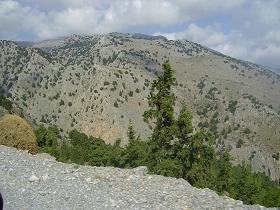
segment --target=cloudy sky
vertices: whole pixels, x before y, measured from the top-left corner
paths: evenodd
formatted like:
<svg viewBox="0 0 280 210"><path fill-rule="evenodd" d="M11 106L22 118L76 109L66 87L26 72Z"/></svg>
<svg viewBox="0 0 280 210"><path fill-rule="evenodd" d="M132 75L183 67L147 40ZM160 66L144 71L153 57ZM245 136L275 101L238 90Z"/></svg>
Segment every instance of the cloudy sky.
<svg viewBox="0 0 280 210"><path fill-rule="evenodd" d="M85 34L115 32L128 32L132 33L137 32L154 35L160 34L165 36L170 39L187 39L202 44L225 54L264 65L280 69L280 0L0 0L0 39L25 40L33 41L47 39L72 34Z"/></svg>

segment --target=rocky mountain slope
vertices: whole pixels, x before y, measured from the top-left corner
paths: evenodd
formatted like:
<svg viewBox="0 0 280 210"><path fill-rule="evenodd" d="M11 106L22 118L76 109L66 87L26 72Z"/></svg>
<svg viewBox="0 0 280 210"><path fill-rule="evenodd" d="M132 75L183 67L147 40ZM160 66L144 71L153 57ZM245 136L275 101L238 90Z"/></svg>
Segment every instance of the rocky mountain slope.
<svg viewBox="0 0 280 210"><path fill-rule="evenodd" d="M255 170L264 171L274 179L280 178L280 163L279 159L280 143L280 76L264 67L232 58L221 54L197 44L185 40L181 41L171 41L161 37L154 37L138 34L124 34L112 33L103 35L83 36L75 35L58 39L44 41L37 43L18 43L10 41L0 41L0 84L14 104L37 123L41 122L58 125L64 134L70 130L76 128L88 134L105 139L108 142L113 142L118 138L122 139L124 144L127 140L126 134L129 118L133 122L139 134L144 138L148 137L152 128L143 122L142 115L148 106L147 99L152 81L162 72L161 65L168 58L176 74L177 81L173 90L177 98L177 111L186 102L194 114L194 123L196 127L209 129L218 135L216 146L230 149L237 162L244 160L251 162Z"/></svg>
<svg viewBox="0 0 280 210"><path fill-rule="evenodd" d="M215 192L208 189L198 189L193 187L185 180L152 175L147 175L145 166L133 169L124 169L82 166L78 167L74 165L59 163L46 154L40 154L33 156L25 152L11 148L0 146L0 189L3 196L5 209L64 209L154 209L259 209L266 209L258 205L251 206L243 205L241 201L237 201L227 197L220 197Z"/></svg>

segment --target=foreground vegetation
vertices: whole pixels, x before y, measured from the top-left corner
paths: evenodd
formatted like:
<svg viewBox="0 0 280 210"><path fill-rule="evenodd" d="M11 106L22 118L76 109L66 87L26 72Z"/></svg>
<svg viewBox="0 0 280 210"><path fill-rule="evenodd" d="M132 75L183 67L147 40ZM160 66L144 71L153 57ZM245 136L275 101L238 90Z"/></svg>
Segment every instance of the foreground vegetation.
<svg viewBox="0 0 280 210"><path fill-rule="evenodd" d="M1 118L0 119L0 145L5 145L11 147L15 147L22 150L27 150L31 153L34 154L38 152L38 148L35 134L34 133L33 129L25 120L20 117L16 115L8 114L7 114Z"/></svg>
<svg viewBox="0 0 280 210"><path fill-rule="evenodd" d="M280 185L269 177L262 173L253 173L251 167L244 162L242 165L235 166L231 164L231 157L225 149L215 150L213 146L215 138L211 133L205 130L193 132L192 119L192 114L184 104L177 119L174 114L174 110L175 98L171 90L171 88L175 81L172 70L169 64L165 63L163 66L164 73L157 80L153 82L150 95L148 99L150 107L143 115L145 122L151 123L154 129L152 135L148 140L143 140L137 135L131 122L129 123L127 132L129 141L125 148L120 145L121 140L117 140L114 145L107 144L101 139L86 135L76 130L72 130L68 135L68 138L62 138L58 128L55 126L46 127L40 124L35 131L38 146L42 152L46 152L56 157L59 161L71 163L84 164L98 166L111 166L125 168L131 168L139 166L147 166L150 173L187 179L186 180L196 187L213 189L219 193L228 195L235 199L241 200L247 204L260 204L269 207L280 207ZM9 102L1 99L4 106L10 107Z"/></svg>

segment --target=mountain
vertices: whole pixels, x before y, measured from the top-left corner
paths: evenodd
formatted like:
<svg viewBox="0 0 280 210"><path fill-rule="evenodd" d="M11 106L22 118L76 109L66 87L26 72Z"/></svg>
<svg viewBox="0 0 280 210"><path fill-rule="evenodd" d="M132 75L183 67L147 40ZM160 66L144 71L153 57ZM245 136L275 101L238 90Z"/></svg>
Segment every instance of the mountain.
<svg viewBox="0 0 280 210"><path fill-rule="evenodd" d="M155 37L139 34L130 34L110 33L110 34L86 36L77 35L27 44L4 40L0 41L0 85L11 101L36 123L57 124L63 135L75 128L95 137L100 137L111 143L120 137L126 144L128 123L130 118L141 137L146 138L150 135L152 127L143 122L142 114L148 107L147 99L152 81L162 73L161 64L168 59L175 72L177 80L173 89L177 99L176 109L177 113L183 103L187 103L193 113L195 127L209 129L217 135L216 146L229 149L232 155L236 158L235 162L250 161L256 171L263 171L274 179L280 179L280 163L279 159L280 143L280 75L263 66L232 58L187 40L176 41L168 40L163 37Z"/></svg>

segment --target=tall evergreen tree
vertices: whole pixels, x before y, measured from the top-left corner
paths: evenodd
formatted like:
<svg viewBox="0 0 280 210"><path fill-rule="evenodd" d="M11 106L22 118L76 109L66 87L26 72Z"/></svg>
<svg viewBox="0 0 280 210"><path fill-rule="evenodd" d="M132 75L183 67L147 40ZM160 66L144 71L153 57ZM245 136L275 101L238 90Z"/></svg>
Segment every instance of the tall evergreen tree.
<svg viewBox="0 0 280 210"><path fill-rule="evenodd" d="M149 152L148 154L149 149L149 145L147 141L142 141L140 140L140 136L136 137L136 133L133 125L130 119L129 121L128 129L127 133L129 141L127 145L126 146L125 151L123 154L123 167L135 167L140 166L147 165L149 157Z"/></svg>
<svg viewBox="0 0 280 210"><path fill-rule="evenodd" d="M127 134L129 141L130 142L136 140L136 133L133 125L131 120L129 120L128 129Z"/></svg>
<svg viewBox="0 0 280 210"><path fill-rule="evenodd" d="M155 120L155 127L153 131L152 140L153 145L155 150L159 150L169 148L171 142L172 142L175 132L174 113L175 95L171 92L171 88L175 80L172 68L167 60L163 65L163 73L158 79L153 82L150 94L148 98L150 109L144 112L144 121L147 122L150 120Z"/></svg>

